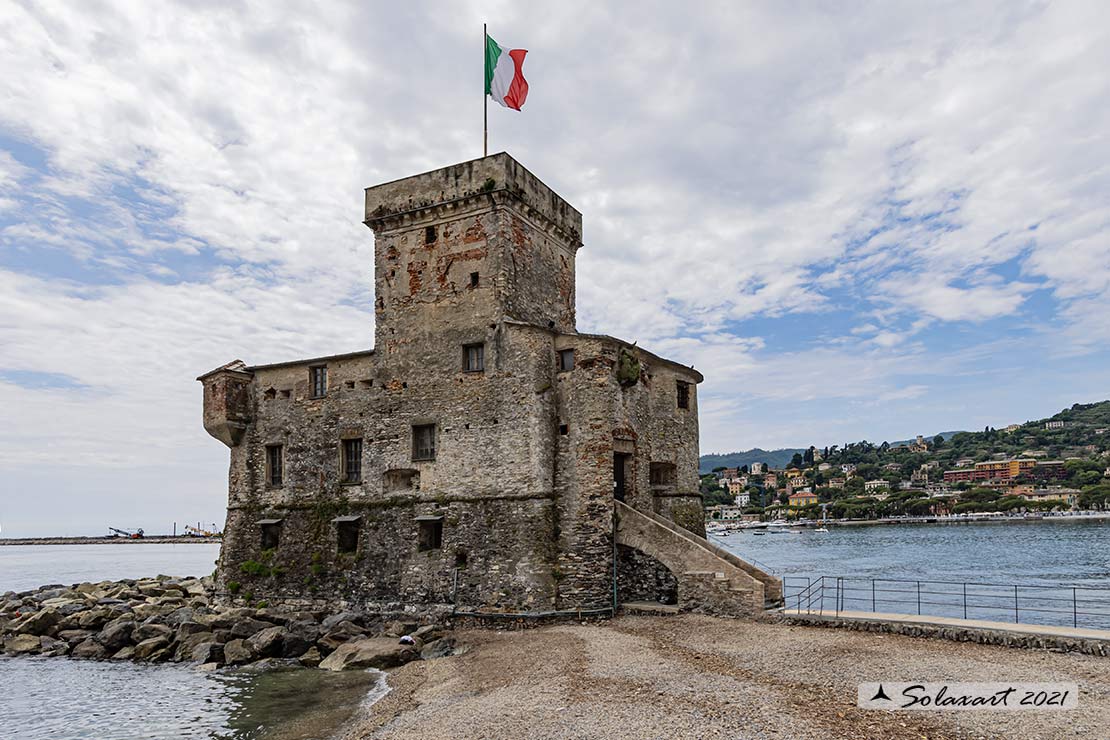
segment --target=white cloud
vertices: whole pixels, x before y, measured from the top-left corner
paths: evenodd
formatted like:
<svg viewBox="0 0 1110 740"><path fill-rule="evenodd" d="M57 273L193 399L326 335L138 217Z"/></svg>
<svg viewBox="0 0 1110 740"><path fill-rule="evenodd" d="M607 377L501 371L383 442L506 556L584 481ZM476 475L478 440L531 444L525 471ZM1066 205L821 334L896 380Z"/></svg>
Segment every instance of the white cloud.
<svg viewBox="0 0 1110 740"><path fill-rule="evenodd" d="M33 464L48 443L74 466L221 458L199 431L196 373L238 356L255 363L366 347L371 342L372 239L359 214L362 187L477 156L480 124L475 30L486 15L498 40L532 49L525 70L534 86L523 114L490 110L492 149L507 149L584 212L586 248L578 255L580 328L622 336L701 368L705 449L804 442L798 433L858 436L901 412L948 428L935 414L961 408L923 401L938 386L919 373L987 374L990 355L934 345L936 333L1017 320L1063 355L1103 351L1110 302L1109 38L1102 4L890 3L868 8L639 4L636 11L594 3L502 4L340 3L304 7L245 1L233 3L0 4L0 68L20 71L0 78L0 136L48 157L45 173L0 149L0 276L0 368L69 374L86 388L28 390L0 384L0 395L24 432L2 438L6 466ZM135 435L161 440L142 453L129 446ZM1052 308L1031 307L1033 295L1051 296ZM852 312L842 329L823 323Z"/></svg>

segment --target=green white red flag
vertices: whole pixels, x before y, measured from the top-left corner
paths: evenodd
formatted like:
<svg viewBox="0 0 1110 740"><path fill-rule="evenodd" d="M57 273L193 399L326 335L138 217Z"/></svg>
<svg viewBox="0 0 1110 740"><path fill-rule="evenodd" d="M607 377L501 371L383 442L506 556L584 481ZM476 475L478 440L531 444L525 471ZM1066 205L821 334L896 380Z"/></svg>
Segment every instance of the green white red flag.
<svg viewBox="0 0 1110 740"><path fill-rule="evenodd" d="M524 60L527 50L504 47L487 34L485 38L485 92L501 105L519 111L527 98L528 84L523 75L522 70Z"/></svg>

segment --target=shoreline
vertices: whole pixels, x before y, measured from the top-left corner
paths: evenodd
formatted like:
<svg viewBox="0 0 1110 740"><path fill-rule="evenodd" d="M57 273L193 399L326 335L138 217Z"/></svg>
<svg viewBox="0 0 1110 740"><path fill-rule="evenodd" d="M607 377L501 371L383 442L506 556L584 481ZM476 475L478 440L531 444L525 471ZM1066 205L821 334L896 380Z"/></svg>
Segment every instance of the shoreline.
<svg viewBox="0 0 1110 740"><path fill-rule="evenodd" d="M182 535L150 535L139 538L112 537L104 536L48 537L26 538L0 538L0 546L39 545L75 545L98 544L199 544L222 543L222 537L205 537Z"/></svg>
<svg viewBox="0 0 1110 740"><path fill-rule="evenodd" d="M941 517L932 516L895 519L844 520L809 521L802 523L790 523L781 529L798 529L815 528L819 526L837 527L910 525L914 526L927 525L1003 524L1010 523L1024 523L1099 521L1110 520L1110 512L1096 512L1088 514L1066 514L1037 517L1015 516ZM760 526L733 526L728 528L727 534L755 530L767 532L767 522L760 522ZM710 519L706 521L707 528L717 525L728 525L739 520L722 520Z"/></svg>

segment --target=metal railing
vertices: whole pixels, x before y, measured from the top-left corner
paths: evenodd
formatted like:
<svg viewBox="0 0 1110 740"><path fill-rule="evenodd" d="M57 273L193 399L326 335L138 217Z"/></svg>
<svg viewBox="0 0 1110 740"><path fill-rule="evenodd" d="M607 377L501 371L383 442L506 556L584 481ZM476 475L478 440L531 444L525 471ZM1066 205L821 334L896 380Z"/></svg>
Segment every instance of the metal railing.
<svg viewBox="0 0 1110 740"><path fill-rule="evenodd" d="M809 614L839 614L844 611L909 614L1045 625L1110 629L1110 586L1033 585L834 576L804 577L793 576L782 578L786 608Z"/></svg>
<svg viewBox="0 0 1110 740"><path fill-rule="evenodd" d="M778 576L778 571L774 568L762 562L757 559L739 551L730 543L712 534L706 533L706 539L713 542L719 547L727 551L732 553L737 557L751 564L772 575Z"/></svg>

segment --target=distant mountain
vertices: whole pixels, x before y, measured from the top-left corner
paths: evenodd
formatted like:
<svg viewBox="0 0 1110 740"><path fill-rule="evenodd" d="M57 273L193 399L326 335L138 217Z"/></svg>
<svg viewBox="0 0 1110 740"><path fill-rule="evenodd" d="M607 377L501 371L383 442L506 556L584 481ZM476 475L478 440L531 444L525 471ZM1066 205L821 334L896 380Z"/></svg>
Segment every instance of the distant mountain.
<svg viewBox="0 0 1110 740"><path fill-rule="evenodd" d="M754 448L750 450L721 454L710 454L701 456L699 465L701 474L711 472L714 467L738 467L750 464L754 462L762 462L773 468L783 468L790 462L795 453L804 454L806 448L786 448L767 451L760 448Z"/></svg>

